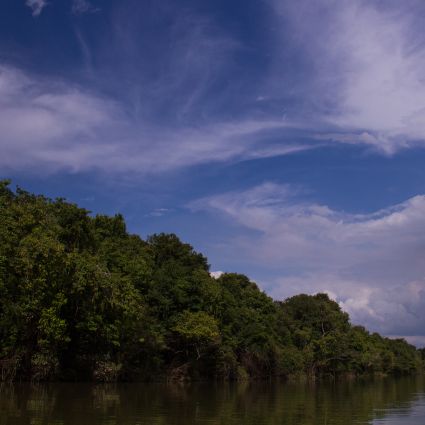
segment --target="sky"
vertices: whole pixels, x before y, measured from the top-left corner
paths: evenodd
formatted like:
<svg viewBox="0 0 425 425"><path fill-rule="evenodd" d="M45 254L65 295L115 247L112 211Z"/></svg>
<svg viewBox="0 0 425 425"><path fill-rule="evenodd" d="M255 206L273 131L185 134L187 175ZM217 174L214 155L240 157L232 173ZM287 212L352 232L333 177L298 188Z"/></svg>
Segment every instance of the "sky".
<svg viewBox="0 0 425 425"><path fill-rule="evenodd" d="M208 257L212 272L244 272L272 297L281 300L296 294L326 292L350 314L352 322L391 337L403 337L418 346L425 346L425 34L423 30L425 3L421 0L179 0L2 0L0 7L0 177L33 192L65 198L95 213L124 214L130 232L145 236L161 232L173 232Z"/></svg>

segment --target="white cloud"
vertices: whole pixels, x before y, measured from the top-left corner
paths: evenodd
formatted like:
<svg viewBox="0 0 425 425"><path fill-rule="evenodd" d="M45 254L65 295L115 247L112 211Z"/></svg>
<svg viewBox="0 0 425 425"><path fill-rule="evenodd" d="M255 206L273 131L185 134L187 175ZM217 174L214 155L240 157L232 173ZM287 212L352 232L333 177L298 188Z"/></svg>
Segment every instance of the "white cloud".
<svg viewBox="0 0 425 425"><path fill-rule="evenodd" d="M323 290L335 297L352 316L353 320L389 335L424 335L425 315L425 240L423 236L425 225L425 196L416 196L401 204L369 214L351 214L333 210L323 205L299 201L302 192L293 190L290 186L265 183L245 191L226 193L198 200L189 205L193 211L205 210L213 214L219 213L234 225L242 226L242 230L231 238L223 240L223 245L227 247L225 257L237 254L239 262L267 270L272 276L265 282L261 282L274 297L282 298L302 292L314 293Z"/></svg>
<svg viewBox="0 0 425 425"><path fill-rule="evenodd" d="M109 172L157 173L209 162L222 161L232 161L288 154L311 147L292 143L262 145L263 138L271 133L289 128L287 121L267 120L244 120L229 122L217 122L197 127L156 127L130 117L122 105L108 98L68 83L34 76L4 65L0 69L0 141L2 148L0 166L7 169L24 169L31 165L31 169L41 169L45 172L66 169L76 171L97 169Z"/></svg>
<svg viewBox="0 0 425 425"><path fill-rule="evenodd" d="M210 275L214 278L217 279L222 275L225 273L221 271L212 271L211 273L210 271Z"/></svg>
<svg viewBox="0 0 425 425"><path fill-rule="evenodd" d="M45 8L48 4L46 0L26 0L26 3L25 3L32 11L32 15L35 16L39 16L44 8L44 6Z"/></svg>
<svg viewBox="0 0 425 425"><path fill-rule="evenodd" d="M329 0L322 2L311 0L302 0L296 3L272 1L283 20L291 26L293 42L300 48L309 62L312 70L307 86L310 91L302 94L310 104L317 121L335 128L331 139L343 142L368 144L387 154L392 154L402 148L425 145L425 81L422 74L425 64L425 37L421 29L424 10L423 3L409 0L404 2L387 2L356 0Z"/></svg>
<svg viewBox="0 0 425 425"><path fill-rule="evenodd" d="M120 110L114 102L93 95L77 87L73 87L57 81L48 81L25 74L13 68L0 66L0 141L2 148L0 164L4 168L11 167L24 168L32 163L36 168L51 164L53 169L65 167L72 169L83 168L88 165L89 159L98 159L106 152L98 152L112 149L106 144L97 148L93 142L94 136L106 136L111 126L119 124Z"/></svg>
<svg viewBox="0 0 425 425"><path fill-rule="evenodd" d="M343 128L352 128L365 129L375 133L380 140L380 145L384 151L396 150L420 139L421 143L425 143L425 84L422 71L425 65L425 47L420 47L415 49L410 38L409 30L412 23L408 16L382 11L373 7L365 7L363 3L355 6L351 3L337 15L338 24L334 35L341 34L342 40L335 53L345 60L345 65L341 71L344 75L344 85L340 88L341 102L341 113L330 117L330 120Z"/></svg>

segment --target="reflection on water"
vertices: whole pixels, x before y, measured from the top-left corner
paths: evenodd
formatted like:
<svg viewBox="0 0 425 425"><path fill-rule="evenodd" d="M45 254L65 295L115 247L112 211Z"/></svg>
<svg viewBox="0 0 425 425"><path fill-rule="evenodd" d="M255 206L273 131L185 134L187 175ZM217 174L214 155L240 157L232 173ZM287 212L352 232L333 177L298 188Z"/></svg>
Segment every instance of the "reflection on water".
<svg viewBox="0 0 425 425"><path fill-rule="evenodd" d="M55 384L35 385L27 384L3 385L0 389L0 425L42 424L87 425L103 424L112 425L160 424L183 425L199 424L306 425L319 424L323 425L378 424L400 425L405 424L425 424L425 381L423 377L390 379L336 383L301 384L268 382L256 382L233 384L194 384L181 386L173 384L128 384L106 385L76 384Z"/></svg>
<svg viewBox="0 0 425 425"><path fill-rule="evenodd" d="M425 425L425 394L423 393L418 393L412 394L412 401L403 403L403 404L396 407L384 409L379 412L382 417L383 418L377 419L373 422L373 425Z"/></svg>

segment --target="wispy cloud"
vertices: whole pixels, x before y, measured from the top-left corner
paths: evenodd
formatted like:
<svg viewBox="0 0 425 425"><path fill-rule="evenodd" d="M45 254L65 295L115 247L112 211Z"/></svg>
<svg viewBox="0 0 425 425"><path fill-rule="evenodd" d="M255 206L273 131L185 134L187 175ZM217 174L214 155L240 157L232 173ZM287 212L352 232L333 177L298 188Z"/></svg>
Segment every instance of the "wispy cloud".
<svg viewBox="0 0 425 425"><path fill-rule="evenodd" d="M173 211L171 210L173 209L163 208L156 208L144 216L147 217L161 217Z"/></svg>
<svg viewBox="0 0 425 425"><path fill-rule="evenodd" d="M35 16L39 16L44 8L48 5L48 2L45 0L26 0L25 4L32 10L32 15Z"/></svg>
<svg viewBox="0 0 425 425"><path fill-rule="evenodd" d="M240 261L266 269L275 276L262 283L276 297L281 298L301 292L327 291L339 301L343 307L351 313L355 322L362 323L387 334L424 335L425 313L425 263L423 259L425 248L421 231L425 226L425 196L417 196L401 204L369 214L352 214L333 210L325 205L300 201L302 192L293 190L290 186L265 183L245 191L226 193L198 200L188 206L194 211L208 211L212 214L219 214L237 226L244 226L238 235L223 241L227 248L226 256L237 251Z"/></svg>
<svg viewBox="0 0 425 425"><path fill-rule="evenodd" d="M256 82L244 74L243 60L249 49L241 40L234 38L208 18L166 7L154 11L158 16L171 18L165 36L154 31L144 33L144 10L136 2L118 7L111 18L110 33L96 42L96 36L86 37L83 26L74 31L84 59L85 77L92 82L87 85L76 85L69 81L37 76L3 64L0 78L4 87L11 78L17 85L12 85L8 97L2 99L0 124L5 153L3 161L11 168L25 167L32 162L34 168L83 170L94 169L113 171L161 172L208 162L248 160L290 154L328 143L342 143L366 145L386 154L392 154L402 148L425 145L425 83L421 75L425 65L425 37L409 28L418 26L415 13L422 6L412 0L395 7L392 3L334 0L318 3L311 0L297 2L270 0L281 25L269 54L270 62ZM84 13L97 10L88 0L73 0L73 13ZM28 0L27 4L37 16L47 4L45 0ZM293 139L294 129L300 130L311 139L310 143ZM290 76L286 70L289 56L294 69ZM18 145L25 154L15 158ZM155 42L155 51L151 51L150 42Z"/></svg>
<svg viewBox="0 0 425 425"><path fill-rule="evenodd" d="M73 14L78 15L88 13L94 13L100 11L100 9L94 6L93 6L91 2L87 0L73 0L72 5L72 9L71 9Z"/></svg>
<svg viewBox="0 0 425 425"><path fill-rule="evenodd" d="M79 171L96 169L111 172L135 172L140 174L164 172L203 163L221 161L232 161L288 154L309 148L309 146L289 142L285 144L263 143L266 137L289 128L289 124L285 121L245 120L229 122L216 122L196 127L191 126L162 128L132 118L125 110L122 104L75 85L71 86L62 81L55 81L26 74L12 67L2 66L0 70L0 125L2 152L0 163L4 168L19 169L25 168L30 164L33 169L56 170L64 169Z"/></svg>
<svg viewBox="0 0 425 425"><path fill-rule="evenodd" d="M174 5L155 6L153 11L159 20L168 21L164 32L153 28L144 8L137 2L119 4L110 17L111 23L108 37L87 36L83 26L73 30L84 61L84 76L77 85L64 78L60 79L47 75L42 76L1 63L0 85L9 89L8 96L0 99L0 138L4 152L0 164L9 169L42 170L46 172L64 170L79 171L96 170L123 173L160 173L200 164L219 162L231 162L286 155L310 149L313 145L292 137L293 123L281 114L268 114L246 111L239 101L244 78L238 83L231 78L241 67L233 58L246 48L242 43L230 36L207 17L184 10L176 9ZM91 5L86 1L73 1L74 12L88 11Z"/></svg>

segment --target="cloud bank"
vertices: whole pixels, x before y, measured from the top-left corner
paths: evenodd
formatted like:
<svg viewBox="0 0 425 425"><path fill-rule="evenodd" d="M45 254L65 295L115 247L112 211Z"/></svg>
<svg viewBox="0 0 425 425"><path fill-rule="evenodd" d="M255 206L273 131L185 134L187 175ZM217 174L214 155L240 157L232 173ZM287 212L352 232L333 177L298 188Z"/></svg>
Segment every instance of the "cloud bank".
<svg viewBox="0 0 425 425"><path fill-rule="evenodd" d="M227 256L237 255L247 263L272 270L273 277L261 283L275 297L280 299L302 292L313 293L325 290L340 303L350 314L355 323L360 323L388 335L421 336L425 344L425 246L423 235L425 224L425 196L416 196L401 204L369 214L352 214L333 210L324 205L300 201L301 193L290 186L265 183L244 191L226 193L198 200L189 205L193 211L201 210L220 215L241 229L238 236L224 241Z"/></svg>

